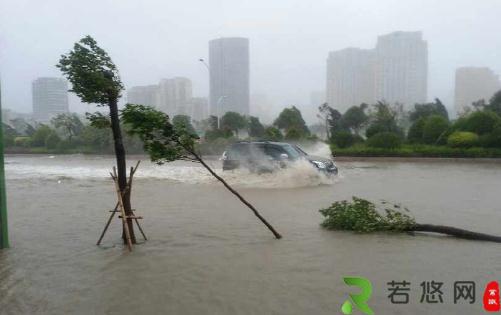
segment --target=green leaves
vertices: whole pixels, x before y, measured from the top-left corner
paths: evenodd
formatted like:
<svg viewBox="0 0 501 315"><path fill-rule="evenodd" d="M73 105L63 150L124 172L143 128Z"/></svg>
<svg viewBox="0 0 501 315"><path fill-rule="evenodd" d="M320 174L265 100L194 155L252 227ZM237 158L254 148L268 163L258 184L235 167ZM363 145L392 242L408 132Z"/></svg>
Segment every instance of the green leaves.
<svg viewBox="0 0 501 315"><path fill-rule="evenodd" d="M375 204L364 199L353 197L351 202L345 200L333 203L329 208L318 210L326 219L321 223L322 227L333 230L346 230L364 233L380 231L404 231L415 225L415 220L410 216L400 211L400 205L392 205L382 201L382 209L378 210ZM408 212L408 209L403 209Z"/></svg>
<svg viewBox="0 0 501 315"><path fill-rule="evenodd" d="M309 131L303 118L300 111L294 105L290 108L286 108L279 114L278 118L274 121L273 125L280 129L284 129L287 132L293 128L297 129L304 137L308 136L310 132Z"/></svg>
<svg viewBox="0 0 501 315"><path fill-rule="evenodd" d="M90 113L86 112L86 118L90 121L90 125L93 127L100 129L106 128L110 128L111 126L111 122L109 116L105 115L104 114L100 112Z"/></svg>
<svg viewBox="0 0 501 315"><path fill-rule="evenodd" d="M84 103L95 103L101 105L107 104L110 98L118 99L120 96L120 92L123 88L118 72L117 68L106 52L98 46L96 41L91 36L86 36L76 43L72 51L65 55L62 55L58 65L56 65L63 73L72 84L72 92L76 93Z"/></svg>
<svg viewBox="0 0 501 315"><path fill-rule="evenodd" d="M182 128L176 129L171 123L168 115L151 107L142 105L132 104L127 104L121 112L122 121L127 125L127 132L132 135L137 135L143 141L145 151L149 154L152 161L161 164L179 159L185 159L192 160L191 154L194 150L195 140L199 138L186 128Z"/></svg>
<svg viewBox="0 0 501 315"><path fill-rule="evenodd" d="M246 117L243 115L238 114L240 113L228 111L221 118L220 125L222 130L223 129L227 129L232 131L238 134L238 130L240 130L246 128L248 123Z"/></svg>

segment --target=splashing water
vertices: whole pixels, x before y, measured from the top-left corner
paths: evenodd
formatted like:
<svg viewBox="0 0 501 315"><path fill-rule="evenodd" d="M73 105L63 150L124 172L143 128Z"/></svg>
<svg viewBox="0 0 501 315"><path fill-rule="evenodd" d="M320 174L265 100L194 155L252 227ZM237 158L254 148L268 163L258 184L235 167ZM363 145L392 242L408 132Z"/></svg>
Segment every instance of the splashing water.
<svg viewBox="0 0 501 315"><path fill-rule="evenodd" d="M316 142L315 144L309 145L300 146L301 148L305 150L308 154L325 158L332 158L332 154L330 148L326 143L320 142Z"/></svg>
<svg viewBox="0 0 501 315"><path fill-rule="evenodd" d="M107 157L57 156L52 157L23 157L7 158L6 171L8 179L34 179L55 181L59 183L71 180L89 179L94 180L103 180L108 178L111 168L115 164L113 158ZM220 161L210 161L211 167L229 183L236 186L262 188L288 188L327 185L333 184L336 180L318 172L308 161L299 161L291 164L286 168L278 170L272 173L256 174L244 169L240 169L232 171L222 171ZM176 162L158 165L143 160L141 165L135 177L139 179L154 179L179 182L190 184L214 184L218 182L208 171L199 164L186 162ZM135 161L129 161L128 165L133 165Z"/></svg>
<svg viewBox="0 0 501 315"><path fill-rule="evenodd" d="M335 177L330 177L318 171L307 161L298 161L291 164L286 168L278 170L272 173L257 174L244 170L238 170L222 173L222 175L229 183L240 186L271 188L289 188L324 185L332 185L335 181Z"/></svg>

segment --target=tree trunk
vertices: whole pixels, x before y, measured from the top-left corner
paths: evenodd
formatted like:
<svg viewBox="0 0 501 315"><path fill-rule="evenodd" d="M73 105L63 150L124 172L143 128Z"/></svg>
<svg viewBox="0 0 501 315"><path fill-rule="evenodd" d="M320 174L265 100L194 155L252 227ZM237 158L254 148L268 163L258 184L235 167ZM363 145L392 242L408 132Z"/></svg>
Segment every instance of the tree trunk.
<svg viewBox="0 0 501 315"><path fill-rule="evenodd" d="M127 188L127 179L126 156L121 132L119 116L118 112L117 97L111 96L109 98L109 103L111 126L113 135L115 152L117 164L117 171L119 188L123 195L122 199L125 213L128 216L133 216L130 199L130 192ZM127 223L132 243L135 244L136 240L134 232L134 228L132 219L127 219ZM122 235L124 243L126 243L125 229L124 228Z"/></svg>
<svg viewBox="0 0 501 315"><path fill-rule="evenodd" d="M435 225L427 224L416 224L407 231L412 232L416 231L421 232L429 232L445 234L453 236L464 239L496 242L501 243L501 237L487 234L474 232L466 230L448 226Z"/></svg>
<svg viewBox="0 0 501 315"><path fill-rule="evenodd" d="M211 167L208 166L198 154L191 150L185 147L185 149L191 153L211 174L213 176L218 180L232 193L243 203L250 209L251 209L255 216L258 217L261 222L272 232L276 239L281 239L282 237L266 219L258 212L256 208L245 199L235 190L221 177L214 172Z"/></svg>

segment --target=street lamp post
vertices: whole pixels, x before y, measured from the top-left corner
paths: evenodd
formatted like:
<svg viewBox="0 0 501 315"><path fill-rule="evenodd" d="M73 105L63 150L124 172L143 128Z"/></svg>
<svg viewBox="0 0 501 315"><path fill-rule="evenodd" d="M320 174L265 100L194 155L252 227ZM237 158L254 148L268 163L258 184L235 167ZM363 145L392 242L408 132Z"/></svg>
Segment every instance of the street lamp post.
<svg viewBox="0 0 501 315"><path fill-rule="evenodd" d="M219 130L220 126L220 109L222 101L228 96L223 95L219 97L216 105L217 115L217 127Z"/></svg>
<svg viewBox="0 0 501 315"><path fill-rule="evenodd" d="M221 104L224 99L228 97L225 95L223 95L219 97L216 103L216 108L217 126L218 130L220 127L220 113L221 115L220 108ZM207 69L209 73L209 80L210 78L210 67L207 63L203 58L200 58L199 60Z"/></svg>

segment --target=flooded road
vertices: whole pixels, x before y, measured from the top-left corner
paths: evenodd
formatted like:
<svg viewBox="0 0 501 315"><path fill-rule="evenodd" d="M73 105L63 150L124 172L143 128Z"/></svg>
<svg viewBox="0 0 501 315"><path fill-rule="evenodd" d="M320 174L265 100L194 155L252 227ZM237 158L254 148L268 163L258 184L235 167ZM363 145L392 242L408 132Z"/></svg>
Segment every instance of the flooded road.
<svg viewBox="0 0 501 315"><path fill-rule="evenodd" d="M489 280L501 280L501 244L460 240L447 237L424 235L357 234L322 230L318 224L323 220L317 209L328 206L334 201L358 196L366 199L395 201L408 206L418 222L450 225L493 234L501 234L501 163L442 160L403 161L399 160L339 161L340 177L332 181L300 168L288 174L267 175L263 177L247 174L223 173L285 237L279 241L233 196L196 164L176 163L160 166L143 161L133 188L133 205L144 218L142 224L150 240L127 253L120 243L120 222L114 221L100 248L94 245L115 202L113 185L107 175L114 162L110 157L76 156L6 156L6 162L11 248L0 252L0 314L341 314L340 306L354 290L343 283L342 276L364 276L373 283L373 296L368 303L376 314L482 314L482 292ZM411 282L410 304L394 305L388 299L387 283L393 280ZM422 281L443 281L443 304L420 303ZM453 303L455 281L476 281L476 303Z"/></svg>

